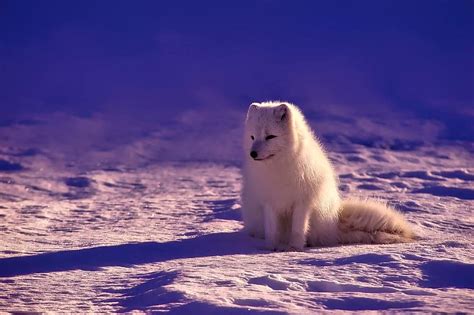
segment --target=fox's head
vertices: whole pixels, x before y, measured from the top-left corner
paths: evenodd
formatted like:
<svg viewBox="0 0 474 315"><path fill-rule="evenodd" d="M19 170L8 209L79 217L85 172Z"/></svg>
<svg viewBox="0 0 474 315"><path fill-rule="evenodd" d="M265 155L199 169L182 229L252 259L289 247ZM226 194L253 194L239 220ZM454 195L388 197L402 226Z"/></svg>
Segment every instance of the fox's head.
<svg viewBox="0 0 474 315"><path fill-rule="evenodd" d="M291 131L292 113L289 103L271 102L269 103L252 103L249 107L247 114L245 126L244 144L245 152L248 158L259 162L272 160L282 156L286 151L290 150L293 135Z"/></svg>

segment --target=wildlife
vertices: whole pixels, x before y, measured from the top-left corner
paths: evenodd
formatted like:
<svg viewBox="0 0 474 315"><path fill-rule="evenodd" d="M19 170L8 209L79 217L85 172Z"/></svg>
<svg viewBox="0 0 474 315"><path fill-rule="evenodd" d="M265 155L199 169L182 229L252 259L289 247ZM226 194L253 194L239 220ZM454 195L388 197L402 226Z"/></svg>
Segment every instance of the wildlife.
<svg viewBox="0 0 474 315"><path fill-rule="evenodd" d="M379 201L354 199L342 200L338 187L338 178L326 153L297 106L287 102L272 101L260 103L253 103L249 106L245 122L243 146L244 150L243 180L242 193L242 215L245 231L252 236L265 239L266 247L270 250L302 250L307 246L332 246L340 244L363 243L383 244L414 241L415 235L412 228L400 212Z"/></svg>

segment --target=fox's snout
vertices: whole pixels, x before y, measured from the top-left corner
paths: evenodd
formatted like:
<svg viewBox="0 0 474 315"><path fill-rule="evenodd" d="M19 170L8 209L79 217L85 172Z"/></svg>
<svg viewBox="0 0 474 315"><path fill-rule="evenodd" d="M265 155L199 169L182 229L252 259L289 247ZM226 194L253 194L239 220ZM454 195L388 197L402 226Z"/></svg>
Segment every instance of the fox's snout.
<svg viewBox="0 0 474 315"><path fill-rule="evenodd" d="M256 151L252 150L250 153L250 156L254 159L258 157L258 153Z"/></svg>

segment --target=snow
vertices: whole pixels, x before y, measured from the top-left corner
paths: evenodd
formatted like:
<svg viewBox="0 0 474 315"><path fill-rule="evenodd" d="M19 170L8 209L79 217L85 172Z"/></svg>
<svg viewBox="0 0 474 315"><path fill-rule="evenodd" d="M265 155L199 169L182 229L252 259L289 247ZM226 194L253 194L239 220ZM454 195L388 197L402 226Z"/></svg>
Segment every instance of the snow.
<svg viewBox="0 0 474 315"><path fill-rule="evenodd" d="M474 312L474 266L473 231L474 181L473 146L472 142L440 139L443 126L420 118L350 118L308 112L308 119L321 137L340 176L340 186L344 196L375 197L388 202L404 213L422 238L409 244L340 246L324 248L310 248L302 252L270 252L263 249L263 241L241 234L240 205L241 125L245 109L237 110L227 108L187 111L172 121L159 121L154 126L129 123L127 128L106 116L79 117L57 113L11 122L0 127L0 309L4 311L103 312L141 311L145 312L168 311L173 314L307 314L334 310L343 311Z"/></svg>

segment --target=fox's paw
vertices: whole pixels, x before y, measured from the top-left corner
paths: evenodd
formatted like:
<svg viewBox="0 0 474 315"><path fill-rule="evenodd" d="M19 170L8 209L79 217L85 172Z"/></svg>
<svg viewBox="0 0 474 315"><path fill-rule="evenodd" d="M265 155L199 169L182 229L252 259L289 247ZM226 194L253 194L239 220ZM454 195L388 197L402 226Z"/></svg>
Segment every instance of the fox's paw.
<svg viewBox="0 0 474 315"><path fill-rule="evenodd" d="M294 235L293 234L288 245L290 249L291 247L291 251L301 251L304 249L305 245L306 238L305 235L297 234Z"/></svg>
<svg viewBox="0 0 474 315"><path fill-rule="evenodd" d="M268 250L275 252L295 252L302 251L305 249L302 247L295 247L291 245L287 244L283 244L269 245L268 244L264 247Z"/></svg>
<svg viewBox="0 0 474 315"><path fill-rule="evenodd" d="M296 245L288 244L290 245L286 245L286 250L284 251L295 252L299 252L304 251L304 246L298 246L300 245L294 246Z"/></svg>
<svg viewBox="0 0 474 315"><path fill-rule="evenodd" d="M279 246L278 244L274 244L272 243L266 242L264 248L265 249L271 251L278 251Z"/></svg>

